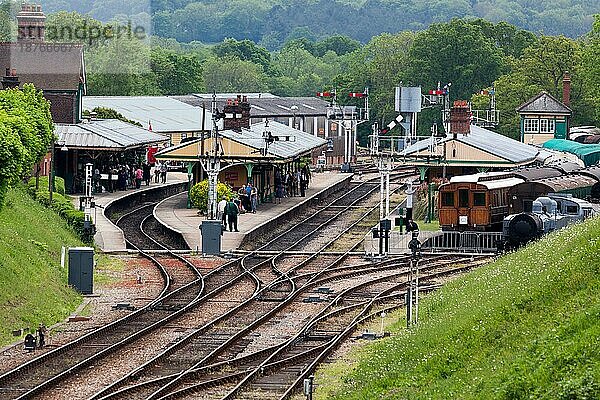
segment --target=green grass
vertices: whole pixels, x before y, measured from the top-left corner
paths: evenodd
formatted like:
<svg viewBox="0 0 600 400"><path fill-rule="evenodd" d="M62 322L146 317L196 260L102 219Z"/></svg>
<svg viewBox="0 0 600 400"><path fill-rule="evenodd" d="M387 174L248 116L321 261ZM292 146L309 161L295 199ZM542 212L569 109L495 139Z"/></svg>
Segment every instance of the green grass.
<svg viewBox="0 0 600 400"><path fill-rule="evenodd" d="M362 347L352 353L357 363L345 369L317 374L317 384L320 377L337 374L337 384L328 383L328 391L316 398L354 399L600 399L600 237L600 218L553 234L518 252L507 255L496 261L450 283L420 302L419 328L408 331L404 329L405 322L400 316L392 328L394 337Z"/></svg>
<svg viewBox="0 0 600 400"><path fill-rule="evenodd" d="M16 339L10 334L12 330L26 327L35 328L41 321L48 326L65 318L81 301L81 297L67 286L67 270L60 267L61 246L69 247L82 246L81 242L67 225L65 221L52 211L44 208L37 202L31 199L23 188L9 190L6 203L0 214L0 346L12 342Z"/></svg>

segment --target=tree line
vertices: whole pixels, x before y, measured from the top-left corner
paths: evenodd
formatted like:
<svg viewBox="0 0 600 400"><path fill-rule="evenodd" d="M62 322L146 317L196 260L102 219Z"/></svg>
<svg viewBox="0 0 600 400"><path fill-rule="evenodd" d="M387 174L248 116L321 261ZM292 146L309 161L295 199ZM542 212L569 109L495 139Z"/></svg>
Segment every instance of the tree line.
<svg viewBox="0 0 600 400"><path fill-rule="evenodd" d="M470 99L476 108L485 108L490 99L477 93L494 85L502 122L498 129L502 134L516 138L519 131L516 107L544 89L561 100L563 74L568 70L572 78L571 106L574 111L573 125L598 125L600 113L600 67L596 62L600 53L600 17L596 17L585 35L577 39L560 36L538 35L505 22L494 23L481 19L454 19L449 22L437 23L422 31L408 31L374 36L365 44L344 35L334 35L318 40L302 37L287 40L279 50L271 51L250 40L227 39L212 45L197 42L187 43L151 36L142 38L125 34L119 36L107 34L76 38L86 44L86 66L88 73L88 95L171 95L204 92L269 92L282 96L312 96L317 92L336 88L344 101L350 102L343 93L360 91L369 86L373 120L386 124L394 118L394 87L400 84L422 86L424 92L440 84L451 83L451 99ZM84 26L87 32L117 32L119 22L103 23L88 16L75 13L59 12L47 16L47 41L74 41L59 35L70 28ZM434 122L440 122L439 112L429 110L422 113L419 127L426 133ZM368 133L369 124L362 124L363 136Z"/></svg>
<svg viewBox="0 0 600 400"><path fill-rule="evenodd" d="M105 22L123 16L137 20L151 20L154 32L157 36L173 38L181 42L201 41L207 43L218 43L226 38L249 39L271 50L277 49L287 41L301 36L317 40L336 34L341 34L366 43L374 36L387 32L395 33L405 30L424 30L433 23L446 22L454 18L482 18L493 22L506 21L523 29L548 35L563 34L570 37L578 37L586 33L593 20L592 14L599 12L597 2L585 0L549 0L541 1L519 0L296 0L289 1L273 0L222 0L218 1L180 0L130 0L126 2L114 0L46 0L42 2L48 11L55 12L62 10L78 11Z"/></svg>

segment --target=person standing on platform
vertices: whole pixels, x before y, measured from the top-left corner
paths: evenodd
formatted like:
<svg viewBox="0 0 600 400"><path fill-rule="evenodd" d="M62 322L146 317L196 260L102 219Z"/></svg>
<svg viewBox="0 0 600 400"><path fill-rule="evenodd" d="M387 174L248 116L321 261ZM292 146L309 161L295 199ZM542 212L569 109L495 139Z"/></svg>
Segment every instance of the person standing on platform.
<svg viewBox="0 0 600 400"><path fill-rule="evenodd" d="M151 179L151 167L149 163L145 162L143 165L143 178L145 182L146 186L149 186Z"/></svg>
<svg viewBox="0 0 600 400"><path fill-rule="evenodd" d="M227 218L225 211L227 204L228 204L226 199L224 198L218 203L217 208L219 214L220 214L223 227L226 229L227 227L226 216Z"/></svg>
<svg viewBox="0 0 600 400"><path fill-rule="evenodd" d="M154 170L155 183L159 183L161 170L161 165L158 161L155 163Z"/></svg>
<svg viewBox="0 0 600 400"><path fill-rule="evenodd" d="M225 212L227 216L228 223L230 232L236 230L234 231L239 232L238 230L237 223L238 215L239 211L237 205L230 199L225 208Z"/></svg>
<svg viewBox="0 0 600 400"><path fill-rule="evenodd" d="M252 186L250 196L251 205L252 213L256 213L258 199L257 194L258 196L257 190L255 186Z"/></svg>
<svg viewBox="0 0 600 400"><path fill-rule="evenodd" d="M283 186L281 173L278 169L275 174L274 180L275 192L275 196L276 202L280 204L281 203L281 199L283 196Z"/></svg>
<svg viewBox="0 0 600 400"><path fill-rule="evenodd" d="M164 183L166 183L168 169L166 163L162 163L160 169L161 182Z"/></svg>
<svg viewBox="0 0 600 400"><path fill-rule="evenodd" d="M140 189L142 180L143 178L143 173L142 169L138 167L135 171L135 185L136 189Z"/></svg>

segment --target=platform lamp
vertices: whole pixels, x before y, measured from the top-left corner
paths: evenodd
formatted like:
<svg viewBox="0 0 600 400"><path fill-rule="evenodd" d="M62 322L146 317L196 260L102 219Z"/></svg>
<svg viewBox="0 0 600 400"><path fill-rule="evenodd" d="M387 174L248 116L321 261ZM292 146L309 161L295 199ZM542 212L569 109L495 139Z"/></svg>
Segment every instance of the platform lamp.
<svg viewBox="0 0 600 400"><path fill-rule="evenodd" d="M49 196L50 204L52 204L53 196L53 192L55 188L55 145L57 144L61 146L60 150L67 153L68 149L64 141L56 142L51 143L51 161L50 165L49 186Z"/></svg>

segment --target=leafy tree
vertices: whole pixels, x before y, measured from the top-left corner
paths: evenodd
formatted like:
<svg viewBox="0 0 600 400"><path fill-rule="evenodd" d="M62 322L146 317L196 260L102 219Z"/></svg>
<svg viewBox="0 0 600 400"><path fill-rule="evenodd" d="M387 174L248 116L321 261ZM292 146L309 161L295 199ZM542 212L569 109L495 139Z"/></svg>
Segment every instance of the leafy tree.
<svg viewBox="0 0 600 400"><path fill-rule="evenodd" d="M96 107L90 111L96 113L97 118L104 119L117 119L140 127L144 127L141 123L128 119L114 109L102 107ZM83 115L87 116L91 115L89 110L83 110Z"/></svg>
<svg viewBox="0 0 600 400"><path fill-rule="evenodd" d="M151 68L156 77L157 84L161 93L169 95L195 93L202 92L204 88L202 81L202 65L198 57L192 54L187 54L170 50L165 50L158 47L152 47L151 52Z"/></svg>
<svg viewBox="0 0 600 400"><path fill-rule="evenodd" d="M190 199L194 207L195 207L202 211L206 212L208 205L208 191L209 187L208 180L203 180L193 186L190 190ZM217 187L217 201L221 201L223 199L227 200L233 198L234 194L229 186L224 183L218 182Z"/></svg>
<svg viewBox="0 0 600 400"><path fill-rule="evenodd" d="M487 86L500 76L502 64L501 52L489 39L484 36L480 28L473 25L466 21L455 19L448 23L432 25L429 29L418 34L410 51L411 61L409 71L409 76L412 84L420 84L426 87L435 87L439 81L452 83L453 98L468 99L474 93Z"/></svg>
<svg viewBox="0 0 600 400"><path fill-rule="evenodd" d="M595 114L593 118L596 124L600 124L600 65L597 60L600 60L600 15L596 15L592 30L584 44L582 58L582 68L581 72L587 92L585 94L586 99L593 105Z"/></svg>
<svg viewBox="0 0 600 400"><path fill-rule="evenodd" d="M207 91L226 92L263 92L268 91L267 83L267 78L261 67L249 61L243 61L233 57L218 58L214 57L205 61L203 75L203 80Z"/></svg>
<svg viewBox="0 0 600 400"><path fill-rule="evenodd" d="M337 34L326 38L317 42L314 46L316 55L321 57L329 51L333 51L339 56L347 54L360 49L362 43L347 36Z"/></svg>
<svg viewBox="0 0 600 400"><path fill-rule="evenodd" d="M49 104L44 98L41 92L36 91L32 84L24 84L22 90L12 89L0 91L0 208L2 205L8 188L29 173L34 164L45 155L49 146L53 141L53 126Z"/></svg>
<svg viewBox="0 0 600 400"><path fill-rule="evenodd" d="M226 39L221 43L214 46L212 50L215 55L222 58L227 56L236 57L244 61L249 61L262 66L264 70L268 70L271 60L271 55L265 48L258 46L253 42L249 40L238 41L230 38L231 39Z"/></svg>
<svg viewBox="0 0 600 400"><path fill-rule="evenodd" d="M157 95L161 93L157 78L151 67L151 49L142 42L136 39L124 37L125 38L116 38L89 51L86 59L88 75L88 85L89 93L95 95ZM116 60L127 60L127 62L120 62Z"/></svg>

